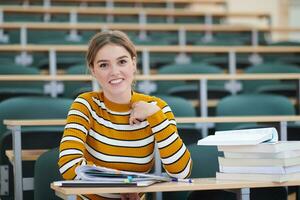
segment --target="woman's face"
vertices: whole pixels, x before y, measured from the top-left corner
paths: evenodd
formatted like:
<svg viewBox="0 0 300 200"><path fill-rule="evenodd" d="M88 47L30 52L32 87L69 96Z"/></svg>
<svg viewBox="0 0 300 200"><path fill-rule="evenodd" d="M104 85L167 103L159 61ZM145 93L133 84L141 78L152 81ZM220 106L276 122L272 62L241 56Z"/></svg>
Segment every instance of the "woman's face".
<svg viewBox="0 0 300 200"><path fill-rule="evenodd" d="M114 44L107 44L100 49L97 53L92 65L91 71L92 75L96 78L102 89L106 97L112 100L116 99L119 101L123 101L119 98L130 97L131 93L131 88L134 77L134 74L136 70L136 57L132 58L129 52L122 46Z"/></svg>

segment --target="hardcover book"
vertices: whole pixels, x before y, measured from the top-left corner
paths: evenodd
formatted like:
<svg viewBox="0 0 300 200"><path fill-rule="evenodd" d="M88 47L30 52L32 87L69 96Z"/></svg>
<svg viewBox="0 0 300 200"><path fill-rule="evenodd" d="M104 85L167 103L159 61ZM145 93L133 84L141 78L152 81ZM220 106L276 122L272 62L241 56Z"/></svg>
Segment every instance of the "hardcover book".
<svg viewBox="0 0 300 200"><path fill-rule="evenodd" d="M223 131L219 131L215 132L215 135L211 135L204 138L198 141L198 145L208 145L225 146L229 145L233 146L250 145L255 145L268 142L269 143L273 143L278 141L278 134L275 128L271 127L272 128L263 128L251 129L237 130Z"/></svg>
<svg viewBox="0 0 300 200"><path fill-rule="evenodd" d="M227 173L233 173L260 174L285 174L300 173L300 165L288 166L287 167L281 166L238 166L225 166L219 165L219 168L220 172Z"/></svg>
<svg viewBox="0 0 300 200"><path fill-rule="evenodd" d="M262 166L260 167L267 166L287 166L300 165L300 157L288 158L264 158L260 159L240 158L230 158L218 157L219 165L226 166L241 166L239 167L246 166Z"/></svg>
<svg viewBox="0 0 300 200"><path fill-rule="evenodd" d="M232 146L228 146L222 145L224 146L218 146L218 149L219 151L230 152L245 153L243 152L254 153L275 153L287 151L299 151L300 149L300 141L279 141L279 142L271 144L269 143L265 143L254 145L246 145Z"/></svg>
<svg viewBox="0 0 300 200"><path fill-rule="evenodd" d="M230 180L257 181L266 181L279 182L284 182L294 180L299 180L300 178L300 173L286 174L253 174L235 173L221 173L217 172L216 175L216 179L219 180Z"/></svg>

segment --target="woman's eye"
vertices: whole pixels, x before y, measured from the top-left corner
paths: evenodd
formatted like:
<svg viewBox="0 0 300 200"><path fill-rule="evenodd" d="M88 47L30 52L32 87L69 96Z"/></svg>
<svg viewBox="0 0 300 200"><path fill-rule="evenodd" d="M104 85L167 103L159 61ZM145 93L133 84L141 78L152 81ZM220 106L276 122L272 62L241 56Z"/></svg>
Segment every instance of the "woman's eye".
<svg viewBox="0 0 300 200"><path fill-rule="evenodd" d="M101 68L103 68L107 67L107 64L106 63L102 63L98 66Z"/></svg>
<svg viewBox="0 0 300 200"><path fill-rule="evenodd" d="M121 60L118 62L122 65L126 64L127 62L127 60Z"/></svg>

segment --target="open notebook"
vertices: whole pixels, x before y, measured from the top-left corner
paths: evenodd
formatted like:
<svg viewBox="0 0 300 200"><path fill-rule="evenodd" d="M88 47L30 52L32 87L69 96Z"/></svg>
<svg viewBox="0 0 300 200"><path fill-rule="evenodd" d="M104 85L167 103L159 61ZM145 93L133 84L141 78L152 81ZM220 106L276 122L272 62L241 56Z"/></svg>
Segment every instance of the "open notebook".
<svg viewBox="0 0 300 200"><path fill-rule="evenodd" d="M85 165L87 166L80 166L76 168L76 173L79 180L75 180L57 181L53 183L55 186L70 187L118 187L141 186L148 186L154 183L159 182L180 181L189 182L193 182L189 179L180 179L163 176L161 176L150 174L133 172L127 171L123 171L104 167L96 166L91 166Z"/></svg>

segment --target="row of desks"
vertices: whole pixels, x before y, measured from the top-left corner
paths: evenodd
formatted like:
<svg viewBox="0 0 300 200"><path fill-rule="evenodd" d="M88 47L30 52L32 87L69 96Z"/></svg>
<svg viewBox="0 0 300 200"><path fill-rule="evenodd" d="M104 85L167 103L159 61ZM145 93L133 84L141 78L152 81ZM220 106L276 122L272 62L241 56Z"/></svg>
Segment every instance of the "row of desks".
<svg viewBox="0 0 300 200"><path fill-rule="evenodd" d="M187 54L199 54L203 53L222 54L228 54L228 70L230 74L236 74L237 64L237 54L245 54L250 53L255 57L259 59L260 56L257 54L267 54L265 53L277 54L300 53L300 47L294 46L293 47L289 46L204 46L182 45L167 45L163 46L137 45L136 48L137 52L141 53L142 59L142 72L146 75L150 73L150 62L152 53L173 53L178 54L177 58L181 58L185 59L188 57ZM52 75L56 74L57 68L57 61L56 63L58 53L83 53L87 51L87 45L40 45L28 44L22 45L16 44L17 45L10 44L12 45L0 45L0 53L15 52L20 52L20 57L22 61L30 59L27 57L30 57L30 52L35 52L48 53L49 57L49 70ZM26 64L31 64L29 63L23 63Z"/></svg>
<svg viewBox="0 0 300 200"><path fill-rule="evenodd" d="M249 80L253 81L258 80L292 80L297 81L298 85L300 84L300 74L291 74L277 73L275 74L180 74L156 75L136 75L135 78L138 81L146 81L145 83L149 85L155 84L155 81L198 81L199 87L199 99L200 104L199 108L202 117L207 117L208 109L208 100L207 81L216 80L221 80L230 81L227 83L237 83L234 81ZM13 82L18 81L37 81L50 82L51 90L51 96L56 97L59 92L57 88L57 84L62 81L66 82L71 81L87 81L91 82L92 87L94 91L100 90L97 82L92 76L88 75L60 75L55 74L51 75L0 75L0 81L9 81ZM296 99L300 102L299 94L295 99ZM215 101L211 103L215 106ZM296 93L300 94L300 92ZM297 87L300 88L300 86Z"/></svg>
<svg viewBox="0 0 300 200"><path fill-rule="evenodd" d="M194 183L185 183L173 182L159 183L146 187L98 187L86 187L82 188L62 187L55 186L51 183L51 188L56 191L56 195L64 199L75 199L74 195L87 194L112 193L135 193L158 192L165 192L186 191L209 190L240 190L238 198L240 200L250 200L249 195L249 188L275 187L279 187L292 186L300 185L300 181L290 181L281 183L277 183L266 181L221 181L214 178L196 178L198 179L193 179Z"/></svg>
<svg viewBox="0 0 300 200"><path fill-rule="evenodd" d="M71 2L76 3L146 3L144 4L151 3L167 3L169 2L177 4L182 4L197 3L201 4L218 5L226 5L226 0L181 0L72 0ZM68 0L50 0L50 2L48 2L44 0L15 0L12 2L18 2L29 3L44 2L45 4L58 3L66 3L71 1Z"/></svg>
<svg viewBox="0 0 300 200"><path fill-rule="evenodd" d="M187 45L187 32L204 32L203 41L204 39L208 42L213 40L213 33L218 32L251 32L251 44L256 47L259 43L259 39L258 35L260 32L281 33L289 33L300 32L300 28L282 27L260 27L240 25L209 25L187 24L147 24L141 23L137 24L133 23L55 23L51 22L45 23L30 22L25 24L16 22L5 22L0 24L0 29L7 30L14 30L16 29L20 31L20 44L25 45L27 44L28 31L33 30L53 31L58 30L67 30L71 32L68 37L76 42L80 40L80 36L77 31L85 31L92 30L96 31L109 29L110 30L135 31L139 31L139 36L141 40L148 40L147 31L160 31L177 32L178 38L178 45L183 46ZM8 42L8 38L5 39L5 35L0 36L0 40Z"/></svg>
<svg viewBox="0 0 300 200"><path fill-rule="evenodd" d="M265 18L270 18L270 14L266 12L239 12L217 11L212 11L208 12L177 8L172 9L156 8L143 8L139 9L125 8L116 8L94 7L58 6L22 6L24 7L16 6L6 6L2 5L0 10L4 13L38 13L42 14L46 13L53 14L67 14L71 13L84 14L94 14L101 15L99 14L124 15L133 15L137 16L141 14L148 16L194 16L196 17L207 16L207 15L215 17L228 17L249 18L254 18L258 19Z"/></svg>

